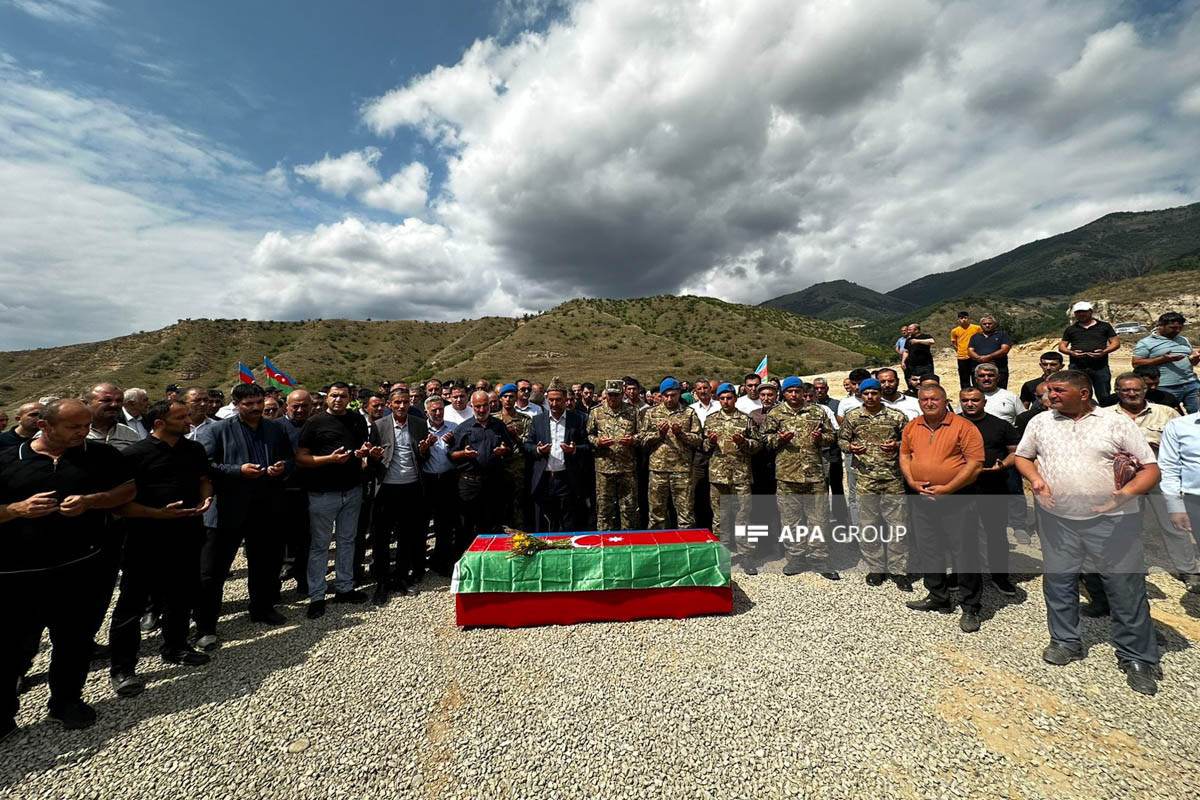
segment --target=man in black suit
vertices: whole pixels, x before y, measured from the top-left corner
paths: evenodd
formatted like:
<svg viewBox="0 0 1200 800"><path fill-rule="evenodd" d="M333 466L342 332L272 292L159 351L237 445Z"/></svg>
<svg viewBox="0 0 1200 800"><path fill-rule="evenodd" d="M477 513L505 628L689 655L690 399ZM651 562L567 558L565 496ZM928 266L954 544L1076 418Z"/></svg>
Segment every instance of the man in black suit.
<svg viewBox="0 0 1200 800"><path fill-rule="evenodd" d="M568 391L566 385L557 377L551 381L545 395L549 413L535 416L523 449L532 462L531 490L535 503L536 529L542 532L578 531L583 510L582 499L585 495L585 460L592 453L586 430L586 420L583 415L566 409Z"/></svg>
<svg viewBox="0 0 1200 800"><path fill-rule="evenodd" d="M210 462L216 499L203 518L207 529L201 553L201 590L194 614L197 634L196 647L211 651L219 642L216 633L224 584L239 546L244 542L248 566L249 616L254 621L278 626L287 620L273 607L279 598L279 574L282 562L281 510L285 478L294 465L294 454L288 435L278 422L261 417L266 392L256 384L241 384L231 391L237 415L206 425L197 437L204 446Z"/></svg>
<svg viewBox="0 0 1200 800"><path fill-rule="evenodd" d="M373 553L372 571L376 586L373 602L377 605L385 605L391 588L403 595L415 595L425 570L426 524L423 465L436 438L430 435L426 421L409 413L411 399L407 387L390 392L388 402L391 413L374 422L370 432L371 445L382 448L382 456L375 471L378 482L371 546ZM395 573L391 571L390 543L394 535L397 542Z"/></svg>

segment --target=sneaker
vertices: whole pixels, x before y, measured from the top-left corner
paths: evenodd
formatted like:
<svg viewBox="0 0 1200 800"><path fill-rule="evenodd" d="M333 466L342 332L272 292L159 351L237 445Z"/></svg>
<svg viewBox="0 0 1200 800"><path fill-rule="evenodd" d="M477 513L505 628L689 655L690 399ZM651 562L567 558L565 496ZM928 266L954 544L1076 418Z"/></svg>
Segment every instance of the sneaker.
<svg viewBox="0 0 1200 800"><path fill-rule="evenodd" d="M176 650L162 650L161 655L164 662L180 665L193 666L201 666L209 663L211 659L209 655L189 647Z"/></svg>
<svg viewBox="0 0 1200 800"><path fill-rule="evenodd" d="M333 602L337 603L354 604L362 604L368 602L368 597L364 592L357 590L352 590L347 592L339 592L334 595Z"/></svg>
<svg viewBox="0 0 1200 800"><path fill-rule="evenodd" d="M1021 545L1029 545L1032 543L1032 539L1028 531L1020 528L1013 529L1013 536L1016 542Z"/></svg>
<svg viewBox="0 0 1200 800"><path fill-rule="evenodd" d="M1086 658L1086 653L1081 649L1074 648L1058 643L1053 642L1043 650L1042 657L1045 662L1057 666L1064 666L1074 661L1082 660Z"/></svg>
<svg viewBox="0 0 1200 800"><path fill-rule="evenodd" d="M117 696L125 698L135 697L143 692L145 688L144 681L133 672L118 672L110 675L110 685Z"/></svg>
<svg viewBox="0 0 1200 800"><path fill-rule="evenodd" d="M998 591L1003 595L1009 597L1015 597L1017 593L1016 588L1011 581L1008 575L992 575L992 581Z"/></svg>
<svg viewBox="0 0 1200 800"><path fill-rule="evenodd" d="M80 700L68 703L56 703L52 700L48 707L48 715L50 719L61 723L65 729L70 730L87 729L96 723L96 712L92 707Z"/></svg>
<svg viewBox="0 0 1200 800"><path fill-rule="evenodd" d="M202 651L208 652L214 650L219 644L219 639L215 634L209 633L198 636L195 642L195 647Z"/></svg>
<svg viewBox="0 0 1200 800"><path fill-rule="evenodd" d="M323 600L311 600L306 611L306 617L309 619L316 619L321 617L325 614L326 606L326 602Z"/></svg>

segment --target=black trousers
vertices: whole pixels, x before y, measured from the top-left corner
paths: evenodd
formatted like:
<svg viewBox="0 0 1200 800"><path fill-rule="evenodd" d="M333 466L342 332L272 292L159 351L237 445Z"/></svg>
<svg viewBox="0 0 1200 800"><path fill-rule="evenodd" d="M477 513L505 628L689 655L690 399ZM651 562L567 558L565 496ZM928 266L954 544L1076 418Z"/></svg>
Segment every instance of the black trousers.
<svg viewBox="0 0 1200 800"><path fill-rule="evenodd" d="M457 475L453 470L442 473L426 473L426 520L432 519L435 535L435 545L432 557L432 567L442 574L448 574L457 556L454 552L458 529L460 525L459 504L457 489Z"/></svg>
<svg viewBox="0 0 1200 800"><path fill-rule="evenodd" d="M88 673L96 618L103 619L111 587L103 555L99 554L74 564L51 570L0 576L0 592L11 604L20 603L20 608L11 608L6 617L9 640L0 650L0 721L13 718L18 710L17 682L27 671L37 651L43 631L48 629L52 648L48 679L51 705L79 702Z"/></svg>
<svg viewBox="0 0 1200 800"><path fill-rule="evenodd" d="M983 537L983 546L987 556L987 564L989 572L994 575L1008 575L1008 542L1007 537L1008 503L1007 473L1002 473L998 479L990 478L978 480L974 486L978 511Z"/></svg>
<svg viewBox="0 0 1200 800"><path fill-rule="evenodd" d="M280 597L279 574L282 562L282 542L277 521L269 511L274 505L265 503L254 508L253 512L241 525L224 528L207 528L201 551L200 590L194 614L198 635L214 634L220 613L224 585L239 547L244 544L248 568L249 609L252 614L271 609Z"/></svg>
<svg viewBox="0 0 1200 800"><path fill-rule="evenodd" d="M356 534L354 571L357 582L363 575L367 548L369 542L373 542L372 525L375 507L376 491L379 484L373 479L364 482L362 486L362 502L359 513Z"/></svg>
<svg viewBox="0 0 1200 800"><path fill-rule="evenodd" d="M475 476L461 473L458 482L458 492L460 519L460 525L456 533L452 564L457 561L476 536L498 532L499 524L500 507L499 498L500 482L493 476Z"/></svg>
<svg viewBox="0 0 1200 800"><path fill-rule="evenodd" d="M956 494L929 499L923 496L913 496L909 504L911 525L918 542L918 561L931 600L945 604L950 603L950 588L945 570L949 564L956 575L963 609L978 613L981 603L981 585L979 546L979 519L975 496L967 494Z"/></svg>
<svg viewBox="0 0 1200 800"><path fill-rule="evenodd" d="M190 619L200 586L200 552L205 532L201 520L195 518L188 520L166 521L129 521L121 568L120 593L113 612L109 635L112 673L135 671L141 639L139 621L151 596L157 596L162 602L162 653L178 651L185 647Z"/></svg>
<svg viewBox="0 0 1200 800"><path fill-rule="evenodd" d="M408 584L419 582L425 573L427 516L420 482L409 484L382 484L374 500L374 522L371 533L371 545L373 553L372 573L379 586L385 586L393 573L389 546L394 537L397 543L394 576Z"/></svg>
<svg viewBox="0 0 1200 800"><path fill-rule="evenodd" d="M973 371L978 362L971 358L957 359L957 363L958 375L961 389L970 388L973 384Z"/></svg>
<svg viewBox="0 0 1200 800"><path fill-rule="evenodd" d="M580 530L580 515L578 509L580 502L575 496L565 469L559 472L545 471L534 494L537 526L536 532L559 532Z"/></svg>
<svg viewBox="0 0 1200 800"><path fill-rule="evenodd" d="M836 458L830 461L828 479L831 495L831 519L838 522L846 523L850 521L848 504L845 496L844 479L844 459ZM836 446L832 449L837 453L841 453Z"/></svg>

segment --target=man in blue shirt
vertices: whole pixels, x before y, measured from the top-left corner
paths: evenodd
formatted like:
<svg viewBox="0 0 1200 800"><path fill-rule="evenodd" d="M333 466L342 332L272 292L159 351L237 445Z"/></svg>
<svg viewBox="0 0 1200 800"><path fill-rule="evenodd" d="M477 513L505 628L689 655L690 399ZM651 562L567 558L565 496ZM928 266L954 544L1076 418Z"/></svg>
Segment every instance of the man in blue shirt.
<svg viewBox="0 0 1200 800"><path fill-rule="evenodd" d="M991 316L985 316L980 319L981 332L972 335L967 346L970 358L978 364L991 363L999 370L999 381L998 386L1002 389L1007 389L1009 373L1008 368L1008 353L1012 346L1012 340L1006 332L997 330L995 318Z"/></svg>
<svg viewBox="0 0 1200 800"><path fill-rule="evenodd" d="M1169 312L1160 316L1157 326L1157 332L1137 342L1133 350L1133 367L1157 367L1160 372L1160 389L1174 396L1182 403L1189 414L1196 413L1200 408L1200 382L1193 369L1200 361L1200 349L1193 348L1188 339L1180 335L1186 321L1181 313Z"/></svg>

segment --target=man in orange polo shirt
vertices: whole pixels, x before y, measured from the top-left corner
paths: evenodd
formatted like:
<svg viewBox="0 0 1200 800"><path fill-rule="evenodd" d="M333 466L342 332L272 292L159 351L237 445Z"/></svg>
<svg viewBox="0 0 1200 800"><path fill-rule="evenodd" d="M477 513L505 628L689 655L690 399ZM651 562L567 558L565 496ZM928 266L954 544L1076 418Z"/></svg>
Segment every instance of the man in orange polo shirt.
<svg viewBox="0 0 1200 800"><path fill-rule="evenodd" d="M950 339L956 351L960 388L969 388L972 384L973 369L979 363L969 355L969 343L973 335L983 332L981 326L972 322L969 314L966 310L958 312L958 323L950 332Z"/></svg>
<svg viewBox="0 0 1200 800"><path fill-rule="evenodd" d="M952 613L954 608L946 571L947 560L951 563L956 574L963 612L960 621L960 629L967 634L980 628L981 585L977 507L972 492L974 483L983 465L984 449L982 437L971 422L950 412L946 390L938 384L924 384L917 395L923 414L908 423L904 429L900 451L900 467L906 481L916 494L911 503L911 532L919 537L919 560L925 572L926 599L905 604L914 610Z"/></svg>

